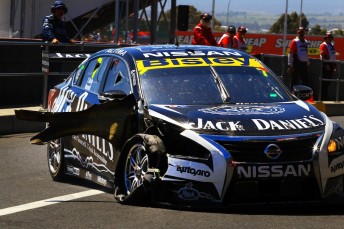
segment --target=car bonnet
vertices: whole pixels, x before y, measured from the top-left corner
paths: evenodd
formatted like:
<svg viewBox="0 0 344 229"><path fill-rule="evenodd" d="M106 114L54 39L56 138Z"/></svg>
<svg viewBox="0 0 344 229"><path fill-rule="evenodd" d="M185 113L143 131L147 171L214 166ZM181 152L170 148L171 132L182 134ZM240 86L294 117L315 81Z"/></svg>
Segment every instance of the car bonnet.
<svg viewBox="0 0 344 229"><path fill-rule="evenodd" d="M223 135L263 135L294 134L307 133L324 130L325 122L324 118L318 110L310 104L300 101L271 104L233 104L214 106L198 106L176 105L151 105L149 108L149 114L153 119L181 127L183 129L188 129L193 130L199 133L207 133Z"/></svg>

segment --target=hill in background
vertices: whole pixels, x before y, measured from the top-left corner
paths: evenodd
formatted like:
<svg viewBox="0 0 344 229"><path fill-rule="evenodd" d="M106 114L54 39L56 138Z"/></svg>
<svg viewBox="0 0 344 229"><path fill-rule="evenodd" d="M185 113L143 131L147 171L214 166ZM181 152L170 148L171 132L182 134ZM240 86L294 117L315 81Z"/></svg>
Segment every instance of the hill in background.
<svg viewBox="0 0 344 229"><path fill-rule="evenodd" d="M256 33L266 32L270 29L271 25L277 21L281 14L277 15L278 14L268 14L265 12L252 12L244 11L246 12L234 11L230 11L227 21L227 13L216 13L216 19L220 21L223 27L225 27L229 25L233 25L237 26L243 25L248 28L249 32ZM333 15L327 12L322 14L306 14L307 19L310 23L309 27L311 28L316 25L320 25L322 29L330 30L335 29L339 29L344 30L344 13L336 14L338 15ZM228 20L228 25L226 24Z"/></svg>

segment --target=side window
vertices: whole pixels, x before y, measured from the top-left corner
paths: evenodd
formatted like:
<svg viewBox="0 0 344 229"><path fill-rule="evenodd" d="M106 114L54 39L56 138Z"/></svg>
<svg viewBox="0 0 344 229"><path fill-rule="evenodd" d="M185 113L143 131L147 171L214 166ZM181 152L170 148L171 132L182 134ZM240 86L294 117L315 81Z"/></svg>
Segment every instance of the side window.
<svg viewBox="0 0 344 229"><path fill-rule="evenodd" d="M85 67L85 63L83 62L76 71L73 83L76 84L79 82L80 78L80 77L84 71Z"/></svg>
<svg viewBox="0 0 344 229"><path fill-rule="evenodd" d="M90 61L84 72L84 73L80 86L81 88L94 92L98 92L100 87L101 81L104 75L105 69L106 71L107 64L110 58L108 57L99 57Z"/></svg>
<svg viewBox="0 0 344 229"><path fill-rule="evenodd" d="M109 71L106 80L103 92L109 92L113 91L118 90L125 92L127 95L131 93L131 89L129 77L129 73L126 64L122 61L118 59L113 59L112 63L111 63Z"/></svg>

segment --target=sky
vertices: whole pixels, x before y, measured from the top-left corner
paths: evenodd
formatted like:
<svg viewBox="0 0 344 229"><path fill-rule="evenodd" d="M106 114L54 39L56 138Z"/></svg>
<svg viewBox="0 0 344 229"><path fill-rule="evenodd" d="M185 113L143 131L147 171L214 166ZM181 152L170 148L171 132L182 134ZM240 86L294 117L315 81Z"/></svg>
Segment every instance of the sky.
<svg viewBox="0 0 344 229"><path fill-rule="evenodd" d="M286 0L215 0L215 15L218 13L226 13L229 5L229 11L251 11L264 12L276 14L281 14L285 13L286 5ZM295 11L299 13L300 12L301 2L302 1L302 10L304 14L321 14L327 12L334 14L344 13L344 0L292 0L288 0L288 13ZM213 0L177 0L177 5L192 5L196 7L199 11L212 13Z"/></svg>

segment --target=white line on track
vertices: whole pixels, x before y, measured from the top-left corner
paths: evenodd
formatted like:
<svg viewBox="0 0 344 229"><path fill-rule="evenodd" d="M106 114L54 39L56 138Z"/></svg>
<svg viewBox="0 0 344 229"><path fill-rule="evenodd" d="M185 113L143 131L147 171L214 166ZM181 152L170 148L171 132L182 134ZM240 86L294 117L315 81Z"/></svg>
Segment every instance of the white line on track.
<svg viewBox="0 0 344 229"><path fill-rule="evenodd" d="M20 212L33 209L47 206L77 199L81 198L100 194L104 193L103 191L95 190L87 190L89 191L85 191L66 195L43 200L25 204L7 208L3 209L0 209L0 216L2 216Z"/></svg>

